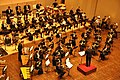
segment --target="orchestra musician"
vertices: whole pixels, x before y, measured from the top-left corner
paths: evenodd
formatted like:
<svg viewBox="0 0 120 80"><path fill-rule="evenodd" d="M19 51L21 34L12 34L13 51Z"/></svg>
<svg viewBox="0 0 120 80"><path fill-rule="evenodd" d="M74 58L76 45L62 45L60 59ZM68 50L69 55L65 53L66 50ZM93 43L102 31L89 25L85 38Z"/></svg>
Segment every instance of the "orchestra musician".
<svg viewBox="0 0 120 80"><path fill-rule="evenodd" d="M7 35L5 35L4 39L5 41L5 45L10 46L11 44L11 38L8 33Z"/></svg>
<svg viewBox="0 0 120 80"><path fill-rule="evenodd" d="M9 5L8 8L6 11L7 18L8 17L10 17L13 11L10 7Z"/></svg>
<svg viewBox="0 0 120 80"><path fill-rule="evenodd" d="M8 8L6 11L7 20L7 24L10 24L11 22L10 17L12 14L13 10L9 8L11 7L9 5Z"/></svg>
<svg viewBox="0 0 120 80"><path fill-rule="evenodd" d="M13 31L17 30L16 29L16 23L12 18L10 25L10 29Z"/></svg>
<svg viewBox="0 0 120 80"><path fill-rule="evenodd" d="M43 74L42 64L42 60L40 58L35 64L35 69L38 70L38 75Z"/></svg>
<svg viewBox="0 0 120 80"><path fill-rule="evenodd" d="M58 74L60 79L61 78L62 78L66 72L65 73L64 68L59 62L56 67L56 71Z"/></svg>
<svg viewBox="0 0 120 80"><path fill-rule="evenodd" d="M4 21L2 21L2 22L1 26L2 25L1 29L3 30L7 30L7 23L6 25Z"/></svg>
<svg viewBox="0 0 120 80"><path fill-rule="evenodd" d="M83 49L86 48L86 40L84 38L82 41L81 39L79 43L80 51L81 51L85 50Z"/></svg>
<svg viewBox="0 0 120 80"><path fill-rule="evenodd" d="M53 6L54 8L57 7L58 3L57 4L57 0L55 0L55 3L54 1Z"/></svg>
<svg viewBox="0 0 120 80"><path fill-rule="evenodd" d="M21 64L22 62L21 55L22 55L23 43L22 41L19 41L18 48L18 60Z"/></svg>
<svg viewBox="0 0 120 80"><path fill-rule="evenodd" d="M97 49L99 46L100 45L98 41L96 41L92 43L93 55L92 53L93 56L97 55Z"/></svg>
<svg viewBox="0 0 120 80"><path fill-rule="evenodd" d="M24 4L24 16L25 14L24 18L25 20L28 16L28 14L30 10L30 5L27 4L27 2L25 6Z"/></svg>
<svg viewBox="0 0 120 80"><path fill-rule="evenodd" d="M20 7L18 3L16 7L15 6L17 16L22 14L21 5Z"/></svg>
<svg viewBox="0 0 120 80"><path fill-rule="evenodd" d="M111 51L110 50L111 46L108 44L106 44L103 49L102 51L98 50L100 52L100 56L98 57L102 60L105 60L107 58L105 56L109 54Z"/></svg>

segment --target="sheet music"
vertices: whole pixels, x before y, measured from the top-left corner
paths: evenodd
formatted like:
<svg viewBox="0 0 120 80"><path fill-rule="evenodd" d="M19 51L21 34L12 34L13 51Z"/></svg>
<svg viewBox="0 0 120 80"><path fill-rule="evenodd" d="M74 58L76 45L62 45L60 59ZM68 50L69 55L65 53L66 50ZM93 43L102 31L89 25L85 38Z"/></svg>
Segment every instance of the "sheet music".
<svg viewBox="0 0 120 80"><path fill-rule="evenodd" d="M78 52L80 56L84 56L85 55L85 51L80 51L82 52Z"/></svg>
<svg viewBox="0 0 120 80"><path fill-rule="evenodd" d="M69 61L70 62L69 58L66 59L66 65Z"/></svg>
<svg viewBox="0 0 120 80"><path fill-rule="evenodd" d="M32 72L34 68L34 65L32 65L30 69L30 72Z"/></svg>
<svg viewBox="0 0 120 80"><path fill-rule="evenodd" d="M49 54L47 54L45 58L46 60L48 58Z"/></svg>
<svg viewBox="0 0 120 80"><path fill-rule="evenodd" d="M66 64L69 69L73 67L72 66L74 65L69 62L66 63Z"/></svg>
<svg viewBox="0 0 120 80"><path fill-rule="evenodd" d="M49 59L45 62L45 63L47 67L50 63L50 60Z"/></svg>
<svg viewBox="0 0 120 80"><path fill-rule="evenodd" d="M30 60L32 58L33 54L30 54Z"/></svg>
<svg viewBox="0 0 120 80"><path fill-rule="evenodd" d="M65 55L66 58L69 54L69 53L68 51Z"/></svg>
<svg viewBox="0 0 120 80"><path fill-rule="evenodd" d="M32 46L30 49L30 51L32 51L34 47Z"/></svg>

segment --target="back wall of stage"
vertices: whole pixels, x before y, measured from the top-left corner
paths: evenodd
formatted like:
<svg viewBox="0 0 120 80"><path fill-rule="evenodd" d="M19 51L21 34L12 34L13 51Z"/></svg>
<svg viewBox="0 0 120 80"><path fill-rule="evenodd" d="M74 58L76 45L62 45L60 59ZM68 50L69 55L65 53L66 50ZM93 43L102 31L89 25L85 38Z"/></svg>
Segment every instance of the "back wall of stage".
<svg viewBox="0 0 120 80"><path fill-rule="evenodd" d="M86 12L86 13L89 19L90 17L90 19L95 15L100 15L102 19L104 16L111 16L111 21L113 22L117 22L120 26L120 20L119 22L120 18L120 13L119 15L120 11L119 9L120 7L120 0L110 0L112 1L106 0L65 0L66 8L67 6L67 11L69 11L71 9L75 10L79 5L83 11ZM24 6L26 2L31 5L31 7L32 9L32 5L33 5L37 3L41 3L43 6L52 5L52 3L55 1L53 0L0 0L0 13L1 15L2 11L6 10L9 4L10 7L11 5L11 7L14 11L15 13L15 7L17 4L18 2L22 8L23 10L23 6ZM60 2L61 4L61 0L57 0L59 4ZM120 31L120 27L119 26L118 31Z"/></svg>

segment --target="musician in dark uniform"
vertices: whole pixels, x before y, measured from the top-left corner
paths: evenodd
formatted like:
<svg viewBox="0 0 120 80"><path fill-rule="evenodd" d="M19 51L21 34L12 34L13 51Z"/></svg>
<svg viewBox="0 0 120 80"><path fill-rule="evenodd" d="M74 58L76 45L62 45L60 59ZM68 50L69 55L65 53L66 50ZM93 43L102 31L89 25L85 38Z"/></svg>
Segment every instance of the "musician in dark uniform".
<svg viewBox="0 0 120 80"><path fill-rule="evenodd" d="M61 77L65 75L63 74L67 73L65 72L63 67L59 62L56 67L56 70L59 76L59 78L63 78Z"/></svg>
<svg viewBox="0 0 120 80"><path fill-rule="evenodd" d="M38 70L38 75L43 74L42 63L42 59L39 59L35 64L35 69Z"/></svg>
<svg viewBox="0 0 120 80"><path fill-rule="evenodd" d="M22 59L21 58L23 45L22 46L22 41L20 41L20 43L18 45L18 59L22 64Z"/></svg>
<svg viewBox="0 0 120 80"><path fill-rule="evenodd" d="M21 8L22 7L17 4L16 8L15 6L17 16L21 14L22 14Z"/></svg>
<svg viewBox="0 0 120 80"><path fill-rule="evenodd" d="M10 21L10 17L12 14L13 10L9 8L11 7L9 5L8 8L6 11L7 20L7 24L10 24L11 20Z"/></svg>
<svg viewBox="0 0 120 80"><path fill-rule="evenodd" d="M30 9L30 5L26 4L24 7L24 13L28 13L28 12Z"/></svg>
<svg viewBox="0 0 120 80"><path fill-rule="evenodd" d="M2 25L1 29L3 30L7 30L7 25L3 22L5 21L2 21Z"/></svg>
<svg viewBox="0 0 120 80"><path fill-rule="evenodd" d="M27 16L28 18L28 14L30 10L30 5L26 4L24 7L24 16L25 14L24 18L25 20Z"/></svg>
<svg viewBox="0 0 120 80"><path fill-rule="evenodd" d="M58 6L56 5L58 5L57 0L55 0L55 2L53 4L54 8Z"/></svg>
<svg viewBox="0 0 120 80"><path fill-rule="evenodd" d="M6 13L7 17L11 15L13 11L12 8L11 10L9 5L8 8L6 11Z"/></svg>
<svg viewBox="0 0 120 80"><path fill-rule="evenodd" d="M89 48L85 51L86 57L86 66L89 67L91 63L91 61L93 50L90 48Z"/></svg>

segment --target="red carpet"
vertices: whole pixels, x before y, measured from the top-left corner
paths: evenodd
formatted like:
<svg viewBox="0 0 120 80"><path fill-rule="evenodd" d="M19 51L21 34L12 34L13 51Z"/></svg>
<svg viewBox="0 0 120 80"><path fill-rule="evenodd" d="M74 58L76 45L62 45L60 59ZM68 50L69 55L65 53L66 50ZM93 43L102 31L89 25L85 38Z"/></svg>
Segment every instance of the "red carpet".
<svg viewBox="0 0 120 80"><path fill-rule="evenodd" d="M97 68L95 66L91 65L89 66L91 67L86 67L86 65L84 64L80 64L77 68L77 70L81 72L85 75L87 75L91 73L96 71Z"/></svg>

